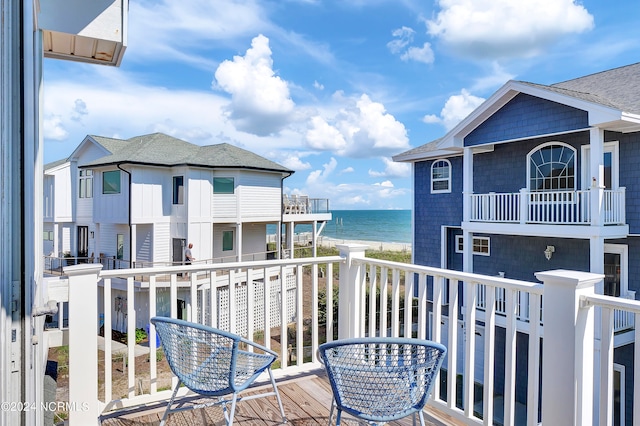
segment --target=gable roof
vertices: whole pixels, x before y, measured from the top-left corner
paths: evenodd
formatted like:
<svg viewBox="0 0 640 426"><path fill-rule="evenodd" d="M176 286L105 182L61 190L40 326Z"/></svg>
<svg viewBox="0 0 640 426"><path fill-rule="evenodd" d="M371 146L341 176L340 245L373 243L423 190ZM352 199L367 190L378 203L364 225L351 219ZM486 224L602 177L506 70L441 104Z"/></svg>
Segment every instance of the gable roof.
<svg viewBox="0 0 640 426"><path fill-rule="evenodd" d="M465 137L518 94L524 93L570 106L587 111L589 116L589 125L609 130L624 132L640 131L640 63L629 65L550 85L546 85L521 81L509 81L457 125L441 138L393 157L394 161L413 161L445 155L459 154L462 150ZM436 145L425 149L429 145Z"/></svg>
<svg viewBox="0 0 640 426"><path fill-rule="evenodd" d="M226 143L204 146L196 145L162 133L154 133L147 135L138 136L125 140L116 139L97 136L89 136L93 141L103 147L109 154L79 166L83 168L121 164L134 164L171 167L180 165L210 168L239 168L290 173L294 172L278 164L251 152Z"/></svg>

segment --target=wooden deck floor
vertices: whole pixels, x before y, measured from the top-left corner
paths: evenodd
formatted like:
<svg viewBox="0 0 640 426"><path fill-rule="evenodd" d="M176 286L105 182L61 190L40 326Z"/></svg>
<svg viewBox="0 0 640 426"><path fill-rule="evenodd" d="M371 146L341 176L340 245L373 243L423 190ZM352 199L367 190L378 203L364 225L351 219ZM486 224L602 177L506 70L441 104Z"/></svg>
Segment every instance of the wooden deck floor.
<svg viewBox="0 0 640 426"><path fill-rule="evenodd" d="M327 425L332 396L327 378L321 374L310 374L297 378L278 382L278 388L280 392L289 425L297 426L316 425ZM270 425L281 425L282 421L275 397L266 397L238 403L235 416L234 425L242 426L257 425L265 426ZM202 409L198 409L170 414L167 421L167 426L217 425L225 425L221 407L215 406ZM165 407L159 407L155 409L138 412L131 412L113 417L106 417L102 419L101 426L127 426L158 425ZM460 425L462 424L439 412L428 406L425 410L425 421L428 426L437 426ZM412 425L411 416L400 421L389 423L396 426ZM358 423L344 415L342 424L353 425ZM333 421L335 425L335 413Z"/></svg>

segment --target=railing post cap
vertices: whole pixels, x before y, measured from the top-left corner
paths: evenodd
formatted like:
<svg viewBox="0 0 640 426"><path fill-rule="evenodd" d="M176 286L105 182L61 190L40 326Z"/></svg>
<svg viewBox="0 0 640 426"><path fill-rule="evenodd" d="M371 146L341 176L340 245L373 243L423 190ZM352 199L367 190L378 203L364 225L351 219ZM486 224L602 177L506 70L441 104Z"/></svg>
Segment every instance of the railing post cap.
<svg viewBox="0 0 640 426"><path fill-rule="evenodd" d="M335 246L339 251L341 256L344 255L359 253L364 253L369 246L365 244L355 243L347 243L345 244L336 244Z"/></svg>
<svg viewBox="0 0 640 426"><path fill-rule="evenodd" d="M583 288L592 286L604 279L605 275L586 272L559 269L558 270L554 270L539 272L535 273L536 278L544 283L551 282L579 288Z"/></svg>
<svg viewBox="0 0 640 426"><path fill-rule="evenodd" d="M67 266L63 267L63 271L67 276L86 275L94 273L96 274L99 273L103 266L101 263L85 263L87 264L82 264Z"/></svg>

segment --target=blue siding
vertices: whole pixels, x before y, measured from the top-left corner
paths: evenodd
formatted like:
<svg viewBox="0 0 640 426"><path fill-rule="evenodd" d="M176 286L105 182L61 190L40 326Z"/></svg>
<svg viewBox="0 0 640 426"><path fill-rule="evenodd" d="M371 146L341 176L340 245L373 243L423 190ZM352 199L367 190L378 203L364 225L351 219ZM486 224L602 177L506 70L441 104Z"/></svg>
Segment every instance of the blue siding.
<svg viewBox="0 0 640 426"><path fill-rule="evenodd" d="M640 137L640 133L634 133L625 135L617 134L606 135L606 139L611 140L619 140L620 158L620 186L626 187L626 218L629 225L629 230L631 234L640 234Z"/></svg>
<svg viewBox="0 0 640 426"><path fill-rule="evenodd" d="M474 192L479 194L492 192L505 193L517 192L523 188L527 188L527 154L539 145L547 142L556 141L568 144L576 149L576 177L579 189L580 183L580 159L581 145L589 143L589 132L579 132L574 134L555 136L495 145L493 152L474 155Z"/></svg>
<svg viewBox="0 0 640 426"><path fill-rule="evenodd" d="M414 241L415 263L421 265L440 267L441 226L460 226L462 219L462 157L448 158L451 163L451 177L452 193L445 193L431 194L430 188L431 182L431 165L433 161L419 162L415 164L414 184L415 192L415 206L414 210L415 230Z"/></svg>
<svg viewBox="0 0 640 426"><path fill-rule="evenodd" d="M473 255L474 272L486 275L495 276L504 271L507 278L536 282L535 273L541 271L559 269L567 269L587 272L590 268L589 263L589 240L531 237L507 235L474 234L480 236L486 236L490 238L490 256ZM547 245L555 245L555 252L550 260L547 260L544 254Z"/></svg>
<svg viewBox="0 0 640 426"><path fill-rule="evenodd" d="M470 133L464 140L464 146L475 146L494 142L535 136L588 128L588 112L526 94L520 93Z"/></svg>

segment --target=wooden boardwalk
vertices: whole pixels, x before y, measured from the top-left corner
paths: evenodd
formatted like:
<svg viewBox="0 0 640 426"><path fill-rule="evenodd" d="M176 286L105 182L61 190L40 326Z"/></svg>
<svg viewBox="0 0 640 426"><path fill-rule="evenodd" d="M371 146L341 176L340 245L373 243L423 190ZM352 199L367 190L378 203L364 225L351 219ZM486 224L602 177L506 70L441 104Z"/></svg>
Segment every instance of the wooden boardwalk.
<svg viewBox="0 0 640 426"><path fill-rule="evenodd" d="M310 425L328 425L329 410L332 398L330 386L326 377L321 374L310 374L298 378L278 381L278 388L280 392L289 425L297 426ZM264 426L283 425L275 397L267 397L237 403L234 425L242 426L257 425ZM221 407L215 406L202 409L198 409L170 414L167 421L166 426L225 425ZM116 417L106 417L102 419L101 426L158 426L166 405L154 409L143 411L132 411L125 414L121 413ZM425 410L425 423L429 426L463 425L428 406ZM413 424L410 417L389 424L397 426L407 426ZM345 415L342 424L349 425L358 424L353 419ZM335 425L335 413L333 422Z"/></svg>

